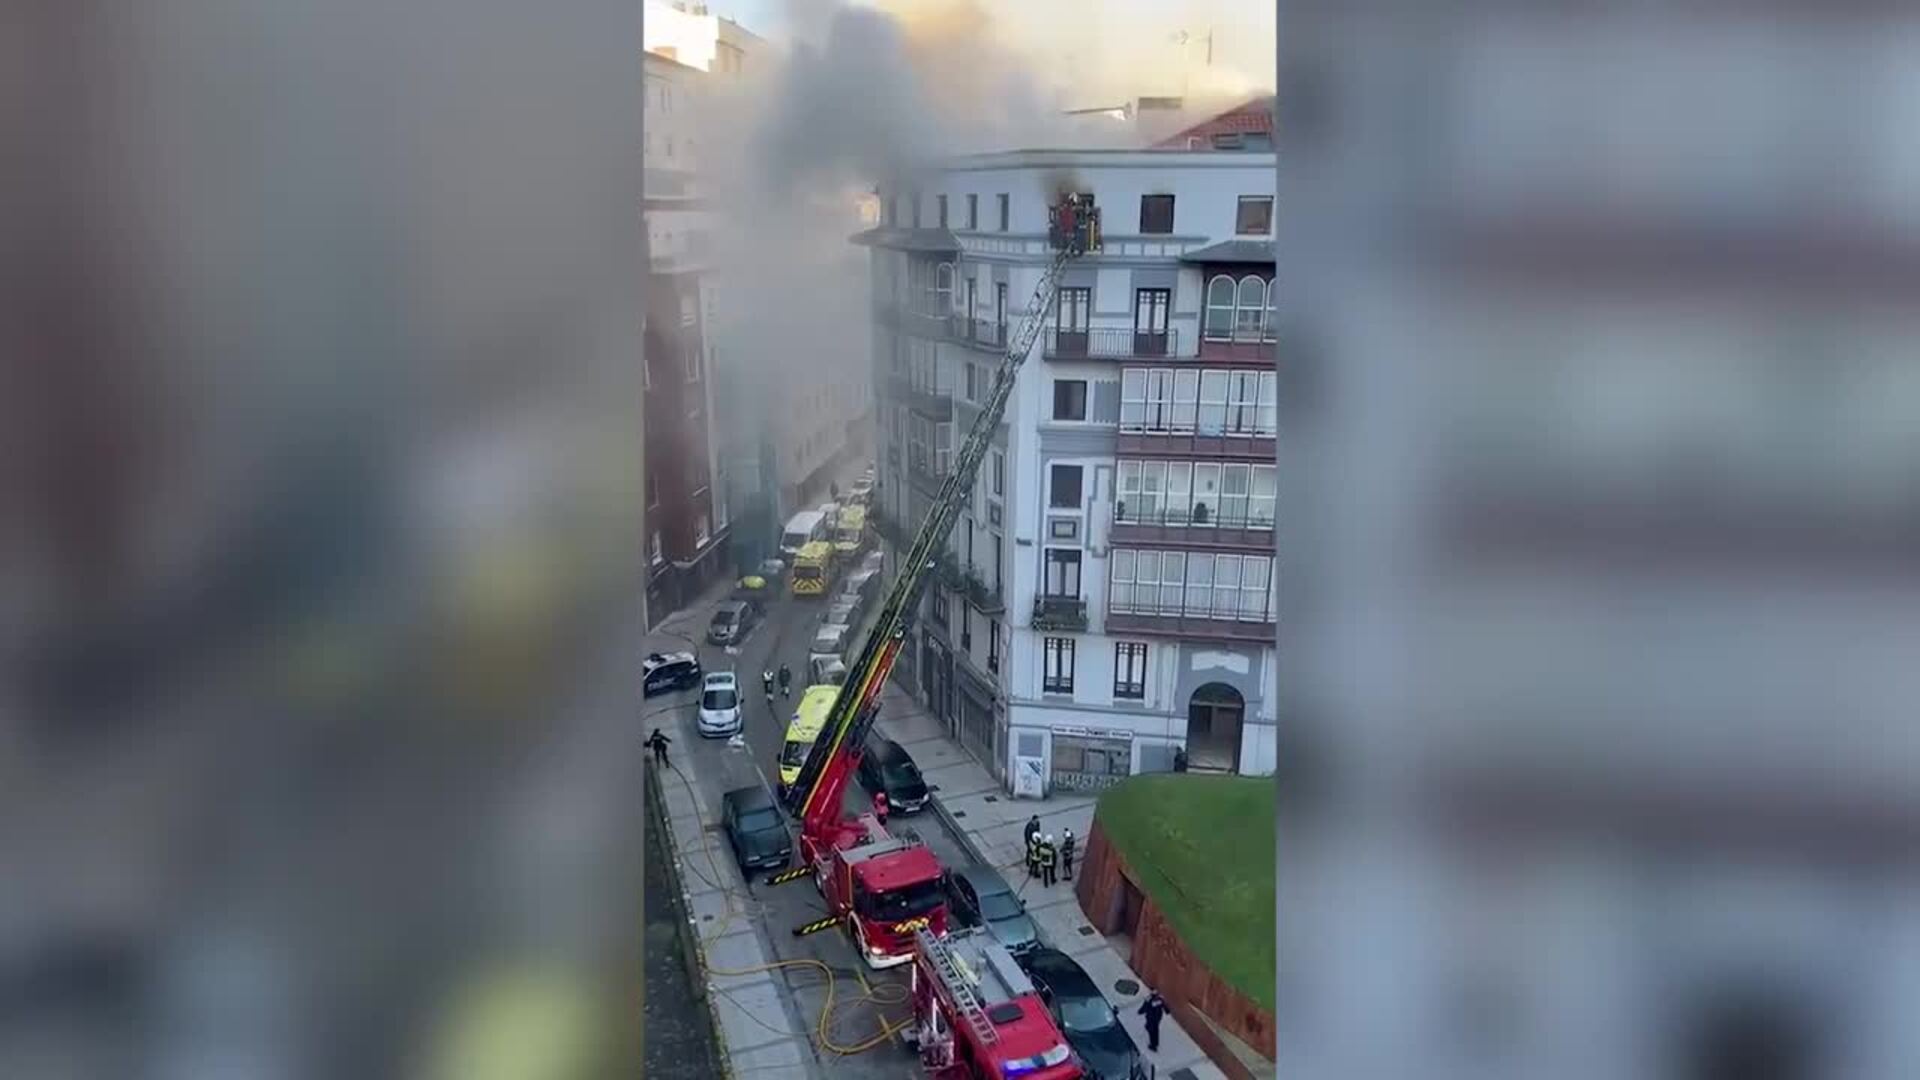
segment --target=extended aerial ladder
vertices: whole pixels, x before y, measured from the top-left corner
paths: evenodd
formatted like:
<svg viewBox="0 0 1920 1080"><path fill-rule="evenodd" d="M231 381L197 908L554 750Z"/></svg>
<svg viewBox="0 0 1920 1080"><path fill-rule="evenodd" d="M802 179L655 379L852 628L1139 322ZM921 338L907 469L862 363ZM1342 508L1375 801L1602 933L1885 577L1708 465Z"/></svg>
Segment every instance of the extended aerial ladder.
<svg viewBox="0 0 1920 1080"><path fill-rule="evenodd" d="M841 809L847 782L856 769L877 712L879 694L894 665L940 552L970 499L977 474L1011 398L1020 367L1036 341L1057 294L1064 269L1070 260L1100 246L1098 210L1070 195L1051 212L1054 256L1032 293L1027 312L1009 340L993 383L926 517L905 555L876 623L867 636L815 744L788 793L788 807L801 822L801 854L807 863L820 858L851 830L859 831L858 822L842 822Z"/></svg>

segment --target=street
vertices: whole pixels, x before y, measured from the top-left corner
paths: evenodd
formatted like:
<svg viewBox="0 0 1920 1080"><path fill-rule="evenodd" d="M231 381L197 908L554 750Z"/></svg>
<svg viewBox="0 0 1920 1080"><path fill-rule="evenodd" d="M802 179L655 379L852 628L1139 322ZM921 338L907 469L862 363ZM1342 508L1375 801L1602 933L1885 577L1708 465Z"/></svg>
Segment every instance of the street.
<svg viewBox="0 0 1920 1080"><path fill-rule="evenodd" d="M907 967L873 973L859 960L844 933L831 930L796 939L791 930L826 913L810 877L768 888L762 874L744 883L721 836L701 851L681 851L689 890L696 893L693 905L710 966L717 976L721 1025L736 1071L775 1072L779 1056L758 1064L755 1056L797 1046L806 1058L807 1072L783 1071L778 1075L897 1077L918 1063L886 1031L906 1018ZM706 672L735 671L744 689L744 747L699 736L694 725L698 691L689 690L648 700L643 734L658 725L673 739L669 796L675 805L697 804L710 821L725 790L758 782L777 784L778 759L787 724L801 693L807 646L827 604L822 600L779 597L740 647L720 648L702 641L710 610L727 594L724 590L666 620L647 640L647 651L696 650ZM749 973L757 964L732 967L748 934L779 967L772 973L779 998L777 1015L769 1002L729 993L724 975ZM931 813L894 818L890 827L915 831L947 866L965 865L965 850ZM797 675L791 695L768 702L760 692L760 673L785 661ZM871 795L850 784L847 809L866 809ZM833 1012L823 1029L822 1015L831 997Z"/></svg>

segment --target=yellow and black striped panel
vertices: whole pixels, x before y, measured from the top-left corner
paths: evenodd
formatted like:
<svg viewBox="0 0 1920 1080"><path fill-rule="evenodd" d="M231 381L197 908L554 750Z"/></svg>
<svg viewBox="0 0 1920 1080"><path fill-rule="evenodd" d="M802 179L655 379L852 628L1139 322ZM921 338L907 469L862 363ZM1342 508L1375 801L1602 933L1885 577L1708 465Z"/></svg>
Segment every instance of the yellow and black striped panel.
<svg viewBox="0 0 1920 1080"><path fill-rule="evenodd" d="M810 867L802 866L788 869L768 877L765 883L770 886L781 885L809 875L812 871Z"/></svg>
<svg viewBox="0 0 1920 1080"><path fill-rule="evenodd" d="M834 927L840 922L840 918L835 915L818 919L795 928L793 932L794 937L804 936Z"/></svg>

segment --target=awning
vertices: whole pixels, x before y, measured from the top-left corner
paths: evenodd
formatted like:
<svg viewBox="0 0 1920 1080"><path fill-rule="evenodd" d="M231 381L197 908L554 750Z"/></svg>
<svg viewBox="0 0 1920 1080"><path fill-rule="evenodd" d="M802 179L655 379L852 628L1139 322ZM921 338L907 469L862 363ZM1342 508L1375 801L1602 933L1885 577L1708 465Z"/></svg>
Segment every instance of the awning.
<svg viewBox="0 0 1920 1080"><path fill-rule="evenodd" d="M1274 266L1276 262L1275 243L1270 239L1257 240L1236 239L1217 243L1188 252L1180 256L1180 261L1194 263L1241 264Z"/></svg>
<svg viewBox="0 0 1920 1080"><path fill-rule="evenodd" d="M888 248L896 250L935 253L959 252L960 244L952 232L943 228L901 228L880 226L854 234L850 239L852 243L864 246Z"/></svg>

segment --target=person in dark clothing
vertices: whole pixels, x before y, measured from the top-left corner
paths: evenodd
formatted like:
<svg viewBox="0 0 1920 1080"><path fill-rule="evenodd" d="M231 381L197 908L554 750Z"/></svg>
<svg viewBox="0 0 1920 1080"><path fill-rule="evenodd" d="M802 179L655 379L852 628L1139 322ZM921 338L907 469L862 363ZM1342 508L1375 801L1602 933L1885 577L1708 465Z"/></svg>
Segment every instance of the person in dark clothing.
<svg viewBox="0 0 1920 1080"><path fill-rule="evenodd" d="M671 767L668 755L668 745L671 741L657 726L646 741L646 745L652 749L656 763L662 767Z"/></svg>
<svg viewBox="0 0 1920 1080"><path fill-rule="evenodd" d="M888 799L884 792L878 792L874 795L872 804L874 813L880 824L885 825L887 820L889 807Z"/></svg>
<svg viewBox="0 0 1920 1080"><path fill-rule="evenodd" d="M1026 845L1026 860L1029 880L1039 876L1039 845L1041 838L1041 829L1037 814L1031 817L1024 830Z"/></svg>
<svg viewBox="0 0 1920 1080"><path fill-rule="evenodd" d="M1137 1012L1144 1018L1148 1039L1148 1049L1152 1052L1158 1052L1159 1046L1161 1021L1168 1010L1166 1003L1158 991L1153 991L1148 997Z"/></svg>
<svg viewBox="0 0 1920 1080"><path fill-rule="evenodd" d="M778 674L778 679L781 691L783 696L790 696L790 687L792 675L789 667L783 663L779 669Z"/></svg>
<svg viewBox="0 0 1920 1080"><path fill-rule="evenodd" d="M1076 841L1071 829L1065 829L1060 849L1060 857L1063 879L1069 881L1073 880L1073 865L1076 846Z"/></svg>
<svg viewBox="0 0 1920 1080"><path fill-rule="evenodd" d="M1046 836L1039 845L1039 859L1043 886L1050 887L1056 884L1057 851L1051 836Z"/></svg>
<svg viewBox="0 0 1920 1080"><path fill-rule="evenodd" d="M1173 761L1173 771L1177 773L1184 773L1188 771L1188 758L1187 753L1184 747L1180 747L1176 749Z"/></svg>

